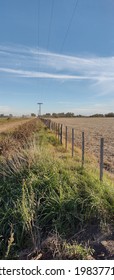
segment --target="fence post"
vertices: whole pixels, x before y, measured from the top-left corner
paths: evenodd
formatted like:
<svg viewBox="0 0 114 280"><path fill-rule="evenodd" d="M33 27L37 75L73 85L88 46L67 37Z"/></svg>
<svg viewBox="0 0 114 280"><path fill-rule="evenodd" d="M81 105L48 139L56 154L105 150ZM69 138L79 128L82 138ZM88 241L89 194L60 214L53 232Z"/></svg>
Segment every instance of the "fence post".
<svg viewBox="0 0 114 280"><path fill-rule="evenodd" d="M74 128L72 128L72 158L74 155Z"/></svg>
<svg viewBox="0 0 114 280"><path fill-rule="evenodd" d="M100 141L100 181L104 180L103 179L103 162L104 148L104 138L101 138Z"/></svg>
<svg viewBox="0 0 114 280"><path fill-rule="evenodd" d="M58 142L59 140L60 128L60 124L58 122Z"/></svg>
<svg viewBox="0 0 114 280"><path fill-rule="evenodd" d="M51 131L51 120L49 120L49 128Z"/></svg>
<svg viewBox="0 0 114 280"><path fill-rule="evenodd" d="M56 138L57 136L58 131L57 126L57 122L56 124Z"/></svg>
<svg viewBox="0 0 114 280"><path fill-rule="evenodd" d="M84 132L82 132L82 168L84 165L84 152L85 148L84 137Z"/></svg>
<svg viewBox="0 0 114 280"><path fill-rule="evenodd" d="M62 146L62 131L63 125L61 123L60 134L60 143Z"/></svg>
<svg viewBox="0 0 114 280"><path fill-rule="evenodd" d="M51 126L51 120L48 120L48 127L50 130Z"/></svg>
<svg viewBox="0 0 114 280"><path fill-rule="evenodd" d="M54 121L54 131L56 134L56 123Z"/></svg>
<svg viewBox="0 0 114 280"><path fill-rule="evenodd" d="M65 136L65 148L67 151L67 147L68 135L68 127L66 125Z"/></svg>

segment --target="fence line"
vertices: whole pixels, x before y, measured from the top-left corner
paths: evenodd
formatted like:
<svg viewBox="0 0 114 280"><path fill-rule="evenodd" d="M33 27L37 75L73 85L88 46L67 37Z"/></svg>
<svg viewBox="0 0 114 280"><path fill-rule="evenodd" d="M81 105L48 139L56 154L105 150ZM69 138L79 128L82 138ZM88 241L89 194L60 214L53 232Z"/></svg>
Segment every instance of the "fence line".
<svg viewBox="0 0 114 280"><path fill-rule="evenodd" d="M104 138L101 138L100 143L100 181L104 180L103 179L103 162L104 148Z"/></svg>
<svg viewBox="0 0 114 280"><path fill-rule="evenodd" d="M41 119L48 128L55 132L57 138L61 145L63 144L63 138L65 142L65 148L67 152L69 138L68 131L68 126L65 126L65 130L63 133L63 126L65 125L58 123L51 121L53 120L45 119ZM104 161L104 138L100 137L99 150L99 177L100 181L103 181L103 177ZM80 141L80 146L82 154L82 157L81 162L83 168L85 164L85 135L84 131L82 131L82 135ZM71 138L70 136L71 142L71 154L73 158L74 156L75 140L76 136L75 134L75 130L72 126L71 128ZM79 146L77 145L76 145L77 147Z"/></svg>

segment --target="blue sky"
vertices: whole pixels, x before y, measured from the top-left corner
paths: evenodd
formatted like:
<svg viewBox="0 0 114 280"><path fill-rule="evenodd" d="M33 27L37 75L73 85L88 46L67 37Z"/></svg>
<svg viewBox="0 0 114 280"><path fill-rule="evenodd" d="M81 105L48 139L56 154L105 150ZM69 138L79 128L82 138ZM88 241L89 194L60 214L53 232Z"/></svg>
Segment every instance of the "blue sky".
<svg viewBox="0 0 114 280"><path fill-rule="evenodd" d="M33 112L37 114L38 110L37 102L43 102L42 109L42 113L65 112L73 112L76 114L90 115L88 114L114 112L114 13L114 0L31 0L1 0L0 3L0 113L8 114L11 113L15 115L26 114Z"/></svg>

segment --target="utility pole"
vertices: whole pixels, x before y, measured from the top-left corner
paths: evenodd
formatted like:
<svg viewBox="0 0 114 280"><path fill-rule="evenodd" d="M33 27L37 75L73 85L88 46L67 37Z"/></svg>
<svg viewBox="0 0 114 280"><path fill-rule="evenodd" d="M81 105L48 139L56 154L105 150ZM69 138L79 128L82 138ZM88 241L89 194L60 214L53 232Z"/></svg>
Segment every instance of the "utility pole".
<svg viewBox="0 0 114 280"><path fill-rule="evenodd" d="M40 102L36 104L40 105L39 106L38 111L38 117L42 116L41 115L41 105L44 104Z"/></svg>

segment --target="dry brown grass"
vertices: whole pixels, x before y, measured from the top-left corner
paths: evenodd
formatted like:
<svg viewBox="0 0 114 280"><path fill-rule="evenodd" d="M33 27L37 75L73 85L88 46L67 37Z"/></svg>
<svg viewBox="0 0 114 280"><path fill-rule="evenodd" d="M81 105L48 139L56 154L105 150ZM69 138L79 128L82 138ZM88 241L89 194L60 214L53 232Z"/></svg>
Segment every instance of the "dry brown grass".
<svg viewBox="0 0 114 280"><path fill-rule="evenodd" d="M0 155L4 156L5 157L9 157L15 153L19 152L22 149L26 147L30 144L30 141L33 137L33 133L37 131L38 130L38 126L40 126L40 124L37 119L29 119L25 120L19 121L18 122L7 125L7 129L6 130L1 132L0 145Z"/></svg>

